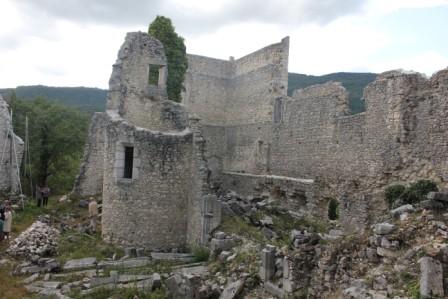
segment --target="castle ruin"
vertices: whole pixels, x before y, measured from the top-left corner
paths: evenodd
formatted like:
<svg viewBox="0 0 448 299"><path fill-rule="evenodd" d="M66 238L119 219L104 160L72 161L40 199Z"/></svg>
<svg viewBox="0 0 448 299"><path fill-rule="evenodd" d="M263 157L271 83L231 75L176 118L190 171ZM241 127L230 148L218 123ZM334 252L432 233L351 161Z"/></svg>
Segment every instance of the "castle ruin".
<svg viewBox="0 0 448 299"><path fill-rule="evenodd" d="M330 82L295 91L291 97L287 95L289 38L238 59L223 60L188 54L188 67L182 105L169 101L165 95L166 63L162 44L145 33L128 33L112 72L106 113L95 113L92 121L83 164L73 192L82 196L103 194L103 234L105 239L122 244L138 245L161 250L185 247L193 243L205 243L207 234L220 222L219 204L212 192L219 190L232 190L243 196L268 196L294 213L326 218L330 199L340 202L340 221L347 230L362 229L385 210L384 187L394 182L409 182L421 179L432 179L442 187L448 187L448 68L427 79L420 74L395 71L382 73L364 91L366 111L352 116L348 104L348 93L340 83Z"/></svg>
<svg viewBox="0 0 448 299"><path fill-rule="evenodd" d="M198 120L188 115L183 106L167 99L166 88L166 59L162 44L157 40L144 33L129 33L118 54L117 60L113 67L107 101L107 109L105 113L96 113L92 119L84 162L77 180L74 192L82 196L103 194L102 231L104 239L123 245L137 245L153 250L162 250L183 249L189 244L203 243L207 234L219 223L220 211L215 198L209 194L207 165L204 155L204 142Z"/></svg>

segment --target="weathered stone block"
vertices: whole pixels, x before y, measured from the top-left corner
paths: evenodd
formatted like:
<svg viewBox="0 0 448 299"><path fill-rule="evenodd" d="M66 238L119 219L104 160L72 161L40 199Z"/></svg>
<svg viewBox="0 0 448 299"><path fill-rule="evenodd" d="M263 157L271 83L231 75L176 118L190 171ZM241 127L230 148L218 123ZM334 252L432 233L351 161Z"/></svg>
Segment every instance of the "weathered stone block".
<svg viewBox="0 0 448 299"><path fill-rule="evenodd" d="M424 257L419 260L420 266L420 295L424 298L438 297L443 298L444 296L443 273L442 265L439 261L433 258L429 257Z"/></svg>
<svg viewBox="0 0 448 299"><path fill-rule="evenodd" d="M268 281L272 278L275 273L275 248L269 247L262 249L261 255L261 259L260 276L263 281Z"/></svg>

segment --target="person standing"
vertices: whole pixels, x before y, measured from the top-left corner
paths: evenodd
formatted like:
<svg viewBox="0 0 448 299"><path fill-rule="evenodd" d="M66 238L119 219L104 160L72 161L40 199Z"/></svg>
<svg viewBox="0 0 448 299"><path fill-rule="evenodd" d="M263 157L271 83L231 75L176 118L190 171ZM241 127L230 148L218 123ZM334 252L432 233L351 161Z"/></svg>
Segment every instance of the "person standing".
<svg viewBox="0 0 448 299"><path fill-rule="evenodd" d="M3 206L1 206L0 209L0 244L3 240L3 229L5 217L4 211L5 213Z"/></svg>
<svg viewBox="0 0 448 299"><path fill-rule="evenodd" d="M4 212L5 218L3 226L3 230L4 238L8 240L10 240L10 235L12 223L12 214L11 209L9 205L6 205L5 210L5 214Z"/></svg>
<svg viewBox="0 0 448 299"><path fill-rule="evenodd" d="M96 227L98 215L98 205L96 201L93 197L90 198L89 209L90 223L90 227L93 233L97 232L96 231Z"/></svg>
<svg viewBox="0 0 448 299"><path fill-rule="evenodd" d="M42 201L42 196L41 187L38 185L36 185L36 199L37 207L41 207Z"/></svg>
<svg viewBox="0 0 448 299"><path fill-rule="evenodd" d="M48 198L50 193L50 188L46 185L41 189L42 199L42 204L44 207L47 206L48 202Z"/></svg>

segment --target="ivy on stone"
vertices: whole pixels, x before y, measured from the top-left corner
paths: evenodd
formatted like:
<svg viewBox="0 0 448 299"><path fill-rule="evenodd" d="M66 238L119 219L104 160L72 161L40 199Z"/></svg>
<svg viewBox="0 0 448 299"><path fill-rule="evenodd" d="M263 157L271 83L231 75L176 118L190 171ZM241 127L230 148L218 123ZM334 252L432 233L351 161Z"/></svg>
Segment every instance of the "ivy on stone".
<svg viewBox="0 0 448 299"><path fill-rule="evenodd" d="M167 88L168 98L173 101L177 102L181 102L181 93L184 89L183 83L188 64L186 53L186 48L184 43L184 39L175 32L175 28L169 18L162 16L157 16L149 26L148 33L160 41L163 45L167 59L168 67Z"/></svg>

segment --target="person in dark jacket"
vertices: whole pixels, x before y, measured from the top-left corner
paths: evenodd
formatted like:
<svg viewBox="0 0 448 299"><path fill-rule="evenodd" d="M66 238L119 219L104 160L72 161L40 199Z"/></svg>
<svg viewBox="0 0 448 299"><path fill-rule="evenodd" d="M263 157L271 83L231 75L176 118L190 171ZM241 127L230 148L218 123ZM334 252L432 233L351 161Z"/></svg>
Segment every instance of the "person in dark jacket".
<svg viewBox="0 0 448 299"><path fill-rule="evenodd" d="M50 193L50 188L46 185L41 189L42 199L42 204L44 207L47 206L48 202L48 198Z"/></svg>

